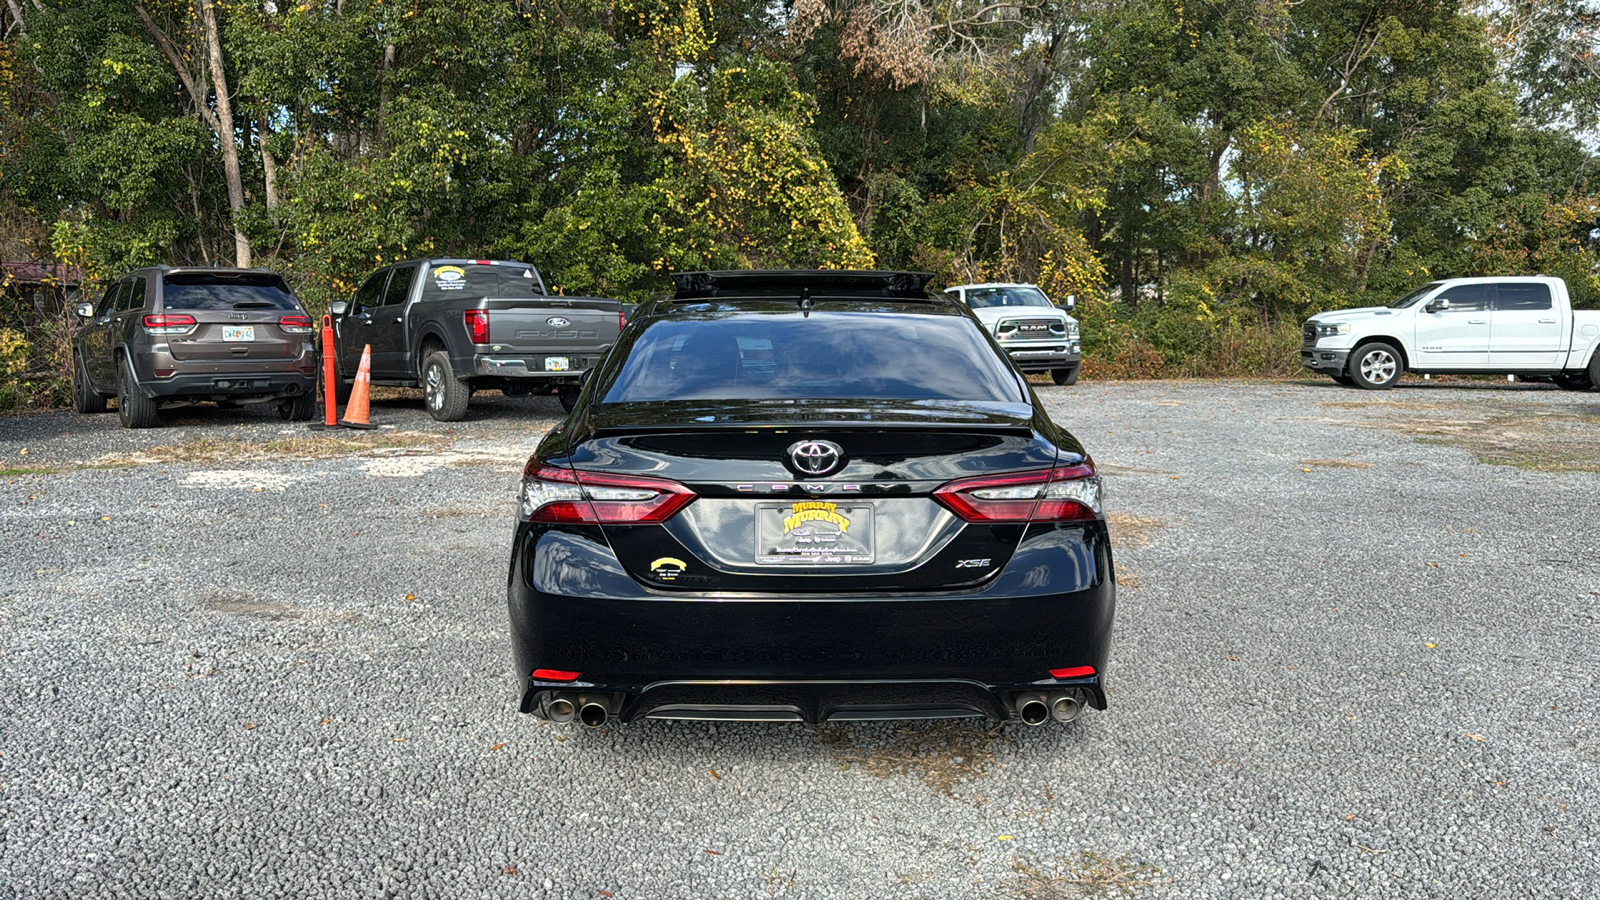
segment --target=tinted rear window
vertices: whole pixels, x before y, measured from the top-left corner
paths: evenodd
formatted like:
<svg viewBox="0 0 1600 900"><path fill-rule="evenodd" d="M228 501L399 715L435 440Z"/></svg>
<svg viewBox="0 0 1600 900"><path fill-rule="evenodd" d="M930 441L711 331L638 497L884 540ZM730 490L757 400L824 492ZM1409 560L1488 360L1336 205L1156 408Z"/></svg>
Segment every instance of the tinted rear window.
<svg viewBox="0 0 1600 900"><path fill-rule="evenodd" d="M452 298L466 296L506 299L522 299L545 296L543 287L531 268L523 266L443 263L430 265L425 274L423 296L428 299Z"/></svg>
<svg viewBox="0 0 1600 900"><path fill-rule="evenodd" d="M270 309L301 310L300 305L280 277L267 275L253 275L236 277L198 274L167 276L163 293L163 309L170 310Z"/></svg>
<svg viewBox="0 0 1600 900"><path fill-rule="evenodd" d="M693 399L931 399L1015 402L1021 398L1013 377L974 324L965 318L873 313L813 312L806 318L797 312L758 314L654 322L625 349L626 358L602 402L619 403Z"/></svg>

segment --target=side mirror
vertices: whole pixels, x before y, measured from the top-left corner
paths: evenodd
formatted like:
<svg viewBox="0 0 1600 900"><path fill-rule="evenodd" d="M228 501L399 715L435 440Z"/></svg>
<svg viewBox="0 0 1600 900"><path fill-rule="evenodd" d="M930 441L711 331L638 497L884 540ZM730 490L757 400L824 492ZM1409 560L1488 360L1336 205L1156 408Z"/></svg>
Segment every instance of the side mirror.
<svg viewBox="0 0 1600 900"><path fill-rule="evenodd" d="M1437 298L1428 302L1425 308L1425 312L1434 313L1450 309L1450 304L1448 298Z"/></svg>
<svg viewBox="0 0 1600 900"><path fill-rule="evenodd" d="M1063 307L1069 311L1074 309L1076 305L1076 301L1075 296L1069 295L1063 301Z"/></svg>
<svg viewBox="0 0 1600 900"><path fill-rule="evenodd" d="M340 317L346 314L350 304L344 301L333 301L329 307L329 311L333 316Z"/></svg>
<svg viewBox="0 0 1600 900"><path fill-rule="evenodd" d="M95 307L93 302L86 301L76 305L75 310L76 315L83 319L90 319L94 317L95 313Z"/></svg>

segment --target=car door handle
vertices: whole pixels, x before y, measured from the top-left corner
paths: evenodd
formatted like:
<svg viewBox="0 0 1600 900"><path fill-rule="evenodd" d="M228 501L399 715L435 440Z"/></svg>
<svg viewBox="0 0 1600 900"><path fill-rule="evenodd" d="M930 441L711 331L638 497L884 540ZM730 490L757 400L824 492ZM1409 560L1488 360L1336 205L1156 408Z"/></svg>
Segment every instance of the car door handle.
<svg viewBox="0 0 1600 900"><path fill-rule="evenodd" d="M1476 325L1483 324L1487 324L1487 320L1468 320L1468 324L1472 324Z"/></svg>
<svg viewBox="0 0 1600 900"><path fill-rule="evenodd" d="M397 324L402 323L403 319L402 317L397 317L395 318L394 318L393 322Z"/></svg>
<svg viewBox="0 0 1600 900"><path fill-rule="evenodd" d="M1556 319L1539 319L1537 323L1544 324L1555 324L1559 321Z"/></svg>

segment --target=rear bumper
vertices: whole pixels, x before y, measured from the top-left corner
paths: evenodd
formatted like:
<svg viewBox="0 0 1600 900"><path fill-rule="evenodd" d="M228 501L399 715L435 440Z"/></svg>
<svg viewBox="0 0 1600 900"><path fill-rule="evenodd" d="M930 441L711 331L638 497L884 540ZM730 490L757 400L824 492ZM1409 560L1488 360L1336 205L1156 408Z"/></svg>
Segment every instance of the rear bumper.
<svg viewBox="0 0 1600 900"><path fill-rule="evenodd" d="M149 396L155 399L258 397L290 397L308 393L315 393L317 380L314 374L296 372L269 372L178 374L165 378L152 378L141 383L140 387Z"/></svg>
<svg viewBox="0 0 1600 900"><path fill-rule="evenodd" d="M515 355L495 353L497 354L475 354L471 370L475 375L507 378L546 379L576 379L582 372L596 364L599 357L581 354L565 355L555 354ZM565 366L557 368L563 364L557 360L564 361Z"/></svg>
<svg viewBox="0 0 1600 900"><path fill-rule="evenodd" d="M973 716L1008 718L1015 709L1009 702L1018 692L1080 690L1089 704L1102 709L1115 601L1110 552L1101 526L1043 529L1025 538L1003 571L977 589L945 593L849 595L793 595L669 592L645 586L627 575L605 544L574 529L523 526L519 531L508 583L508 605L523 711L538 713L553 691L611 695L619 717L736 718L782 721ZM582 673L574 683L532 679L535 668ZM1093 665L1095 677L1054 680L1048 670Z"/></svg>

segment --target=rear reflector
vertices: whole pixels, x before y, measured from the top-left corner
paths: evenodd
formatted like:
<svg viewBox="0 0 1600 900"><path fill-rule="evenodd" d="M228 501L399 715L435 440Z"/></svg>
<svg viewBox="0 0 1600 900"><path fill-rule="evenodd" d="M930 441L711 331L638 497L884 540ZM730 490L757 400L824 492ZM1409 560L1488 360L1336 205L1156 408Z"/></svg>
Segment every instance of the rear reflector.
<svg viewBox="0 0 1600 900"><path fill-rule="evenodd" d="M529 522L647 524L664 522L698 496L683 486L668 480L587 472L576 473L566 468L546 465L533 458L525 467L520 512Z"/></svg>
<svg viewBox="0 0 1600 900"><path fill-rule="evenodd" d="M463 310L464 322L473 344L485 344L489 342L489 315L487 311L481 310Z"/></svg>
<svg viewBox="0 0 1600 900"><path fill-rule="evenodd" d="M189 332L196 327L197 321L194 316L186 314L157 314L143 316L143 326L148 333L155 334L181 334Z"/></svg>
<svg viewBox="0 0 1600 900"><path fill-rule="evenodd" d="M313 329L313 319L307 315L286 315L279 318L279 326L282 331L288 334L310 334Z"/></svg>
<svg viewBox="0 0 1600 900"><path fill-rule="evenodd" d="M1088 665L1049 670L1049 674L1054 678L1059 679L1069 679L1091 677L1095 675L1096 671L1095 667Z"/></svg>
<svg viewBox="0 0 1600 900"><path fill-rule="evenodd" d="M1007 523L1089 521L1100 517L1100 482L1091 462L1086 456L1081 463L1046 470L969 478L950 482L934 491L933 497L965 521L975 523Z"/></svg>
<svg viewBox="0 0 1600 900"><path fill-rule="evenodd" d="M531 675L533 680L566 682L575 681L581 676L581 672L549 669L535 669Z"/></svg>

